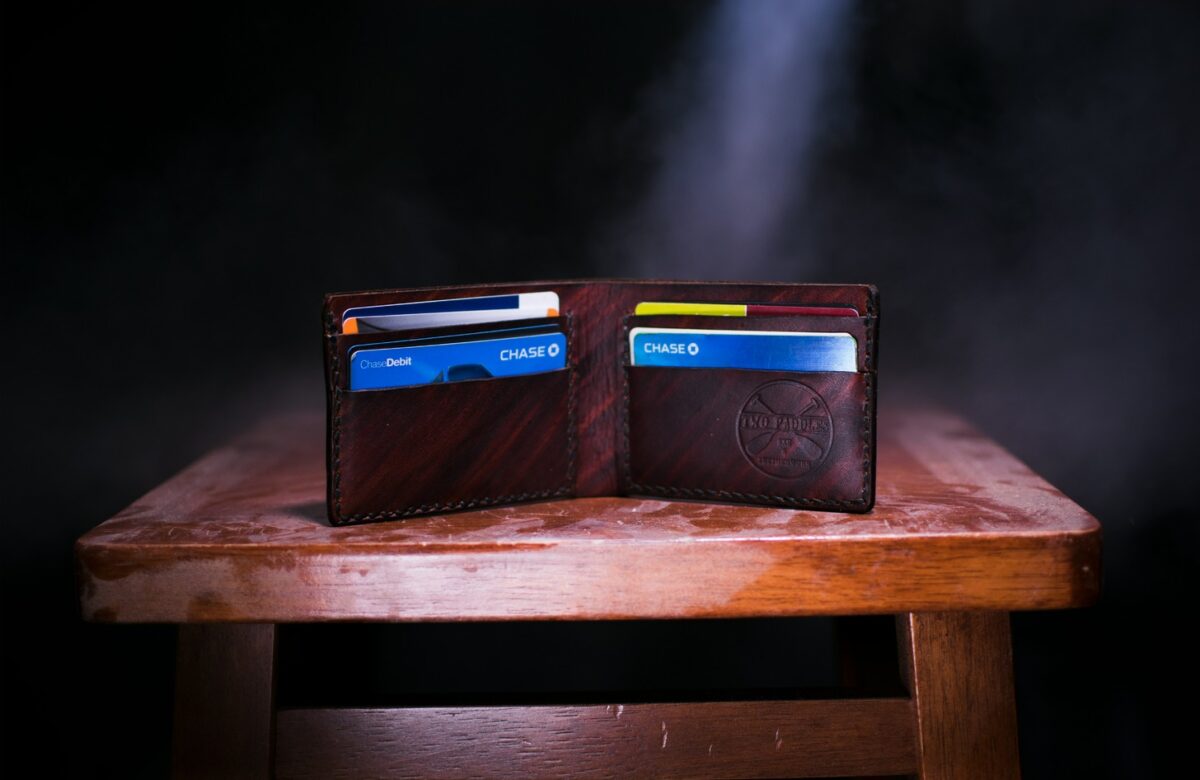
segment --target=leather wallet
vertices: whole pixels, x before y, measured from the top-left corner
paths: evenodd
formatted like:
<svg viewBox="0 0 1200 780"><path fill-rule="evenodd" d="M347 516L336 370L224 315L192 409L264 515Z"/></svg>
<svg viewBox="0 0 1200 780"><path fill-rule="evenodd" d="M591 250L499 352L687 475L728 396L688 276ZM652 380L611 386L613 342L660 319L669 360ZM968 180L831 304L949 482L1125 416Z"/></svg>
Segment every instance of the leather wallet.
<svg viewBox="0 0 1200 780"><path fill-rule="evenodd" d="M759 284L678 281L576 280L384 290L326 295L323 314L327 402L328 515L338 525L565 497L629 495L854 512L867 512L874 504L876 391L879 312L878 291L871 285ZM362 391L349 391L346 351L355 345L380 341L380 334L342 334L341 314L350 307L546 290L559 293L560 316L530 322L559 324L567 337L567 368L546 373ZM629 364L629 329L644 326L851 333L857 342L857 372L803 372L717 368L667 368ZM796 316L714 317L668 315L633 316L635 305L643 301L751 303L853 307L861 316ZM769 397L775 416L767 424L802 427L820 451L806 459L779 463L752 453L738 430L754 423L752 401ZM466 325L405 332L405 338L502 329L512 322L492 326Z"/></svg>

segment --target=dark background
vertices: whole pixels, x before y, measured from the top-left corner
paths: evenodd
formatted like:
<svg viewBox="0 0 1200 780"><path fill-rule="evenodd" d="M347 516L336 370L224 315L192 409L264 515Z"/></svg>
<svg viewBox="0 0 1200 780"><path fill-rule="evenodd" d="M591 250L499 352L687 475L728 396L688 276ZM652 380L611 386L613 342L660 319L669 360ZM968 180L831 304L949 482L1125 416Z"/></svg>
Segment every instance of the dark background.
<svg viewBox="0 0 1200 780"><path fill-rule="evenodd" d="M957 408L1099 518L1105 533L1105 593L1097 608L1012 618L1023 760L1027 777L1140 777L1167 774L1191 731L1159 702L1186 699L1194 681L1190 574L1195 570L1193 361L1200 204L1200 12L1187 4L880 3L744 9L708 4L338 4L330 8L162 5L136 9L74 3L3 9L3 263L7 321L3 671L5 765L27 749L76 774L164 775L168 761L174 632L167 626L91 626L79 622L70 562L72 540L270 409L322 406L318 308L324 291L456 282L611 275L875 282L884 300L882 394L917 393ZM743 624L350 628L285 632L281 672L294 700L324 700L333 689L321 651L340 640L373 652L375 671L355 671L354 701L421 688L467 696L511 672L522 691L705 688L821 685L833 667L828 625L817 621L750 621Z"/></svg>

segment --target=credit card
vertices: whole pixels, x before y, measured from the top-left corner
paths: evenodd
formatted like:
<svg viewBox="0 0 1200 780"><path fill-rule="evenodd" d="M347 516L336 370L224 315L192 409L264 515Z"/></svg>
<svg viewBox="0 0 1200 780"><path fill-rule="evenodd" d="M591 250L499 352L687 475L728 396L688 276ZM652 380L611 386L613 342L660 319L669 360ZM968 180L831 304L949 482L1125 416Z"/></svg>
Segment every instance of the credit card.
<svg viewBox="0 0 1200 780"><path fill-rule="evenodd" d="M362 345L350 351L350 390L378 389L485 378L504 377L553 371L566 367L566 335L558 330L544 332L539 328L537 333L513 335L514 331L507 331L452 337L389 343L385 345Z"/></svg>
<svg viewBox="0 0 1200 780"><path fill-rule="evenodd" d="M808 316L844 316L857 317L860 313L853 307L837 305L823 306L767 304L740 304L677 302L641 302L635 306L635 315L690 315L713 316L762 316L785 315Z"/></svg>
<svg viewBox="0 0 1200 780"><path fill-rule="evenodd" d="M557 309L549 308L520 308L513 309L394 315L357 317L346 320L343 324L343 334L361 333L377 333L466 324L477 324L549 317L557 316Z"/></svg>
<svg viewBox="0 0 1200 780"><path fill-rule="evenodd" d="M558 325L550 323L536 325L517 325L506 328L413 338L401 337L384 341L375 341L357 344L348 348L348 357L352 358L355 352L362 349L376 349L384 347L426 345L463 342L531 335L562 332Z"/></svg>
<svg viewBox="0 0 1200 780"><path fill-rule="evenodd" d="M857 341L851 334L771 331L743 331L657 328L635 328L630 331L630 353L632 365L692 368L729 368L807 372L816 371L857 372Z"/></svg>
<svg viewBox="0 0 1200 780"><path fill-rule="evenodd" d="M550 291L388 304L348 308L342 314L342 333L351 333L396 330L553 316L557 316L559 309L558 293Z"/></svg>

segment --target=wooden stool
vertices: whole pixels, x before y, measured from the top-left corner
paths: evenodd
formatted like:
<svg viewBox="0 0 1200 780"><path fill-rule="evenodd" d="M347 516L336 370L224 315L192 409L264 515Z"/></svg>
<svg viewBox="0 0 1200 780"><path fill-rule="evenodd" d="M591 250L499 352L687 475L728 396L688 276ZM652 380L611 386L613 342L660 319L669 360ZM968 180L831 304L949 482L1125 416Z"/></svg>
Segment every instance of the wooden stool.
<svg viewBox="0 0 1200 780"><path fill-rule="evenodd" d="M577 499L334 529L324 519L323 421L316 416L276 420L195 464L77 541L82 608L88 621L180 623L173 765L177 776L259 777L672 776L727 778L914 774L924 778L1012 778L1019 774L1008 611L1080 607L1094 602L1100 586L1100 527L1092 517L962 420L937 410L885 411L880 415L877 506L871 514L857 515L626 498ZM901 676L909 695L890 698L540 706L277 710L274 703L275 624L284 622L670 619L897 614Z"/></svg>

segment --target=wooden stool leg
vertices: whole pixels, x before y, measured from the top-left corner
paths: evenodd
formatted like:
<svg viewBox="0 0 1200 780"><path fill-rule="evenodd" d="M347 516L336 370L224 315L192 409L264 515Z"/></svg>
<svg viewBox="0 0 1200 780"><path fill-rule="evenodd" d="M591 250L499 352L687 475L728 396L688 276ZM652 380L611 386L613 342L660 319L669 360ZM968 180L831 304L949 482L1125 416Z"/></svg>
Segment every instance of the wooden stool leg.
<svg viewBox="0 0 1200 780"><path fill-rule="evenodd" d="M898 617L899 653L902 677L915 703L920 775L925 780L1016 778L1020 776L1008 613L967 612L963 613L909 613Z"/></svg>
<svg viewBox="0 0 1200 780"><path fill-rule="evenodd" d="M272 624L189 624L179 626L173 750L173 775L178 778L266 778L272 775L274 715L274 678L276 627Z"/></svg>

